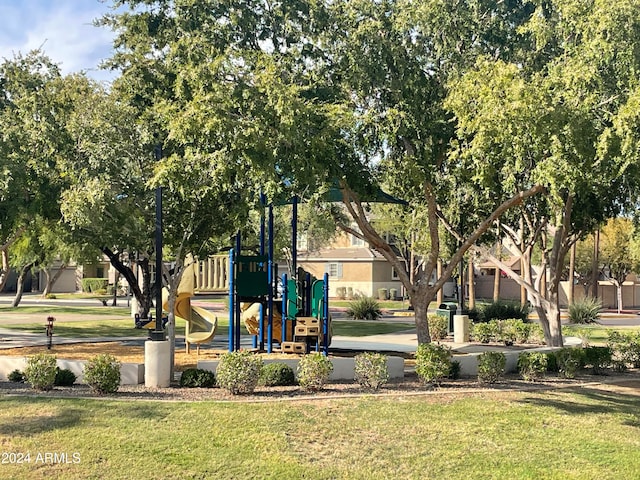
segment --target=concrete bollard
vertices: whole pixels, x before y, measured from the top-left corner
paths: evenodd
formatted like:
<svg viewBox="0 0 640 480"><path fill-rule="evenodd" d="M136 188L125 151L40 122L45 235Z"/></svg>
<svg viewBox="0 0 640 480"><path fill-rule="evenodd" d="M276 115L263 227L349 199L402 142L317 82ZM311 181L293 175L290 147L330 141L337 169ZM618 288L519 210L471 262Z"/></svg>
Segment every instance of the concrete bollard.
<svg viewBox="0 0 640 480"><path fill-rule="evenodd" d="M469 329L469 315L454 315L454 343L465 343L469 342L469 336L470 338Z"/></svg>
<svg viewBox="0 0 640 480"><path fill-rule="evenodd" d="M164 341L152 341L150 340L145 342L145 387L158 388L164 388L170 386L170 343L168 340Z"/></svg>

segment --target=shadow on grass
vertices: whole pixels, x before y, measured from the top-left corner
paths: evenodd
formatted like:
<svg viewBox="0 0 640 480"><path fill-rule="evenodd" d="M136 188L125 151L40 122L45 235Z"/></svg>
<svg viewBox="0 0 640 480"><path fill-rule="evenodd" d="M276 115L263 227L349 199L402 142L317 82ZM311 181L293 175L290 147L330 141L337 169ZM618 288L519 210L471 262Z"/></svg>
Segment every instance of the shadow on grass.
<svg viewBox="0 0 640 480"><path fill-rule="evenodd" d="M528 397L522 400L523 403L546 407L551 407L571 415L613 414L625 416L622 424L635 427L640 427L640 393L637 395L609 390L605 384L602 388L590 387L577 387L538 397Z"/></svg>
<svg viewBox="0 0 640 480"><path fill-rule="evenodd" d="M37 415L16 417L0 420L0 434L11 436L29 436L45 432L63 429L71 428L81 423L86 414L86 410L79 408L66 406L58 409L54 409L54 413L41 413ZM42 404L42 411L47 412L51 410L50 400L46 399L25 398L21 399L21 403L36 404ZM10 411L11 406L7 405L5 401L0 401L0 408Z"/></svg>

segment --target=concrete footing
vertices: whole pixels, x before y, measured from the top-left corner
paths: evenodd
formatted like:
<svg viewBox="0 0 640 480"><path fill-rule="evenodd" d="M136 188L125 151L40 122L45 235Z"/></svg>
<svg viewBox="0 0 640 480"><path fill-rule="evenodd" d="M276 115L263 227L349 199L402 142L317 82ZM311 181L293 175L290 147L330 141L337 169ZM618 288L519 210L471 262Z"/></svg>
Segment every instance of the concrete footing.
<svg viewBox="0 0 640 480"><path fill-rule="evenodd" d="M163 341L145 341L145 359L144 363L145 367L145 386L155 388L164 388L170 386L170 374L171 370L170 359L171 353L169 340Z"/></svg>

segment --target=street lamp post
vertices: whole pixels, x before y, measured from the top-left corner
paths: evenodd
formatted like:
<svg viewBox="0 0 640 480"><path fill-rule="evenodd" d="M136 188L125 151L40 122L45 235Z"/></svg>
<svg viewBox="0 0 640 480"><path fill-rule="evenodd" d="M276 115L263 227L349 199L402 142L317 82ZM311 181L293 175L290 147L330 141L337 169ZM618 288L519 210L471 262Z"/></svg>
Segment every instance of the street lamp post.
<svg viewBox="0 0 640 480"><path fill-rule="evenodd" d="M156 286L156 314L155 329L151 333L151 340L163 341L166 337L162 323L162 267L163 256L162 254L163 246L162 223L162 188L159 184L156 188L155 217L155 244L156 258L155 262L156 268L156 276L155 280ZM156 163L160 161L162 157L162 146L159 142L154 149Z"/></svg>

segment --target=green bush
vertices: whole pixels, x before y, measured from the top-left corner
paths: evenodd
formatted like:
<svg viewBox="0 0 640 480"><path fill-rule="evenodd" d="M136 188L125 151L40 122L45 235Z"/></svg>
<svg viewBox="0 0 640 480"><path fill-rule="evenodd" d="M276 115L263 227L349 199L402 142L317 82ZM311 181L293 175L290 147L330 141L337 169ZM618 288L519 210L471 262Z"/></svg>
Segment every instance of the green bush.
<svg viewBox="0 0 640 480"><path fill-rule="evenodd" d="M478 342L485 343L489 343L493 341L496 341L499 336L499 327L498 322L494 320L490 322L484 323L479 323L473 324L471 330L471 334L474 340Z"/></svg>
<svg viewBox="0 0 640 480"><path fill-rule="evenodd" d="M505 320L498 320L498 340L508 346L510 346L514 344L518 338L518 330L517 326L518 322L522 323L522 320L510 319Z"/></svg>
<svg viewBox="0 0 640 480"><path fill-rule="evenodd" d="M563 348L555 352L555 359L557 363L558 371L559 375L566 378L575 378L576 374L584 365L584 350L581 348L574 348L566 347L568 348Z"/></svg>
<svg viewBox="0 0 640 480"><path fill-rule="evenodd" d="M599 318L602 305L600 301L592 297L586 297L583 299L575 302L569 306L568 313L569 319L571 323L583 324L596 322Z"/></svg>
<svg viewBox="0 0 640 480"><path fill-rule="evenodd" d="M346 315L356 320L377 320L382 314L378 301L371 297L364 296L351 301L347 310Z"/></svg>
<svg viewBox="0 0 640 480"><path fill-rule="evenodd" d="M610 347L606 346L588 346L584 351L585 359L584 357L585 366L590 366L593 374L598 375L604 374L607 367L611 366L612 362L612 352Z"/></svg>
<svg viewBox="0 0 640 480"><path fill-rule="evenodd" d="M207 370L196 368L188 368L182 372L180 379L180 386L186 388L209 388L214 387L216 382L214 373Z"/></svg>
<svg viewBox="0 0 640 480"><path fill-rule="evenodd" d="M546 341L544 336L544 332L540 324L536 323L529 324L530 328L528 340L528 343L533 344L541 345L545 345Z"/></svg>
<svg viewBox="0 0 640 480"><path fill-rule="evenodd" d="M258 384L263 363L262 358L248 351L235 351L226 353L221 356L216 371L216 376L218 385L235 395L252 393Z"/></svg>
<svg viewBox="0 0 640 480"><path fill-rule="evenodd" d="M616 331L610 331L608 335L607 346L612 350L612 358L614 365L618 365L618 370L627 368L629 366L636 368L640 367L640 332L633 333L623 333Z"/></svg>
<svg viewBox="0 0 640 480"><path fill-rule="evenodd" d="M57 365L55 356L47 353L40 353L28 358L24 374L25 379L35 390L49 390L53 388L55 381Z"/></svg>
<svg viewBox="0 0 640 480"><path fill-rule="evenodd" d="M99 294L106 293L108 284L108 278L83 278L81 282L83 292L90 293L97 293Z"/></svg>
<svg viewBox="0 0 640 480"><path fill-rule="evenodd" d="M534 381L538 379L543 378L547 369L548 360L546 354L541 352L522 352L519 356L517 364L519 373L525 381Z"/></svg>
<svg viewBox="0 0 640 480"><path fill-rule="evenodd" d="M503 352L487 351L482 353L478 357L478 381L481 383L485 383L492 384L497 382L504 377L506 362L506 356Z"/></svg>
<svg viewBox="0 0 640 480"><path fill-rule="evenodd" d="M524 323L527 321L529 313L529 305L521 306L521 303L502 301L498 301L482 306L479 310L478 320L481 322L488 322L492 320L521 319Z"/></svg>
<svg viewBox="0 0 640 480"><path fill-rule="evenodd" d="M95 392L99 394L107 394L116 392L119 387L121 378L120 369L120 362L113 356L109 354L99 354L89 359L85 365L84 370L84 380L91 388Z"/></svg>
<svg viewBox="0 0 640 480"><path fill-rule="evenodd" d="M260 375L259 384L266 386L286 386L295 385L295 377L294 370L287 364L280 362L275 362L264 365L261 370Z"/></svg>
<svg viewBox="0 0 640 480"><path fill-rule="evenodd" d="M387 364L387 356L379 353L365 352L354 357L355 367L355 381L362 387L373 390L377 390L383 385L387 383L389 379L389 374Z"/></svg>
<svg viewBox="0 0 640 480"><path fill-rule="evenodd" d="M432 340L436 341L441 340L447 337L448 333L448 327L449 319L444 316L432 314L428 314L428 323L430 336Z"/></svg>
<svg viewBox="0 0 640 480"><path fill-rule="evenodd" d="M61 369L57 368L56 374L55 376L54 385L59 386L72 386L75 382L77 378L75 374L71 370L67 369Z"/></svg>
<svg viewBox="0 0 640 480"><path fill-rule="evenodd" d="M328 381L333 368L332 362L325 356L318 352L313 353L302 356L297 367L298 383L305 391L320 391Z"/></svg>
<svg viewBox="0 0 640 480"><path fill-rule="evenodd" d="M24 374L20 370L16 369L9 373L8 378L9 382L21 383L25 381Z"/></svg>
<svg viewBox="0 0 640 480"><path fill-rule="evenodd" d="M429 344L419 344L416 353L416 372L419 378L426 384L432 384L439 385L443 378L447 378L451 370L451 350L447 347L443 345L438 345L431 343Z"/></svg>

